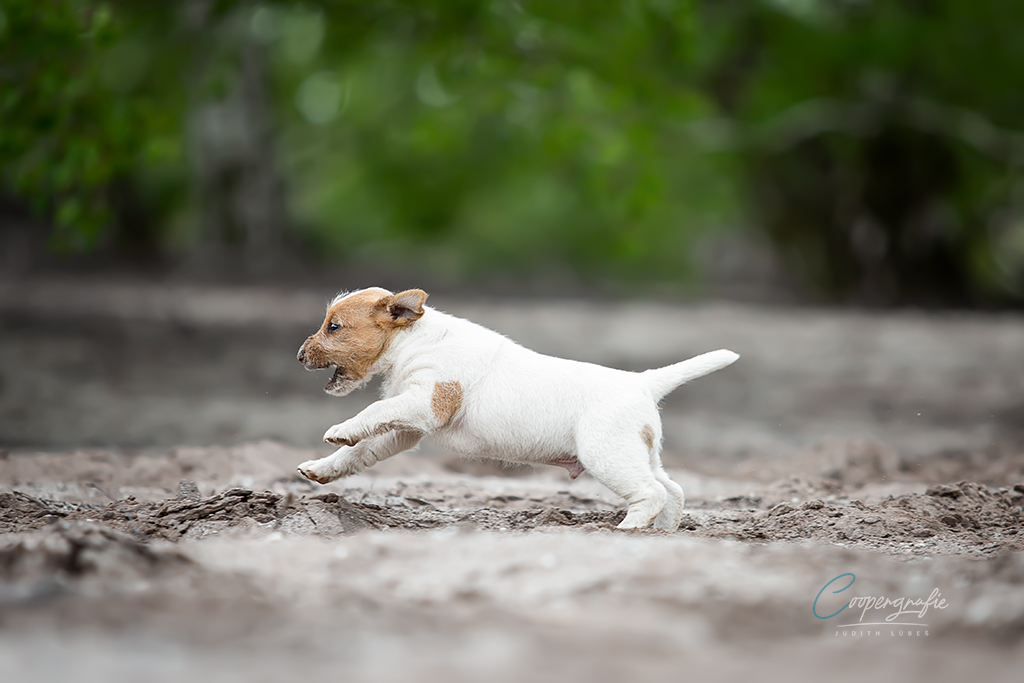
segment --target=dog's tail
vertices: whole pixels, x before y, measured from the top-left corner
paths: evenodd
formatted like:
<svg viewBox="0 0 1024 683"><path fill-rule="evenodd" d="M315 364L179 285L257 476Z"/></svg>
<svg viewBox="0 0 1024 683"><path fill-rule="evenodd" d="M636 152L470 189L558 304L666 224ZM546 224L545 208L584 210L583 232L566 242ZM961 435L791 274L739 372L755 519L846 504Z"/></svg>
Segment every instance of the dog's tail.
<svg viewBox="0 0 1024 683"><path fill-rule="evenodd" d="M663 397L682 384L733 364L740 355L724 348L714 351L708 352L678 363L658 369L653 369L640 373L640 377L644 379L654 396L655 400L660 401Z"/></svg>

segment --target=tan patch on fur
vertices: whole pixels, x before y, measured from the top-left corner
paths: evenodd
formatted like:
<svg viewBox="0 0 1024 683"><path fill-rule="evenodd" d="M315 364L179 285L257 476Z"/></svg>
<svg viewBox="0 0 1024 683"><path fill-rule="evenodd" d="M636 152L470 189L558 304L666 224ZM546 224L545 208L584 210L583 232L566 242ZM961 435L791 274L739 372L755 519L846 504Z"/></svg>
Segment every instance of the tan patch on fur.
<svg viewBox="0 0 1024 683"><path fill-rule="evenodd" d="M433 414L441 425L447 425L461 407L463 399L463 390L461 384L457 381L447 381L443 382L436 382L432 393L431 406Z"/></svg>
<svg viewBox="0 0 1024 683"><path fill-rule="evenodd" d="M651 425L645 424L643 428L640 431L641 438L647 447L649 451L653 452L654 448L655 433Z"/></svg>

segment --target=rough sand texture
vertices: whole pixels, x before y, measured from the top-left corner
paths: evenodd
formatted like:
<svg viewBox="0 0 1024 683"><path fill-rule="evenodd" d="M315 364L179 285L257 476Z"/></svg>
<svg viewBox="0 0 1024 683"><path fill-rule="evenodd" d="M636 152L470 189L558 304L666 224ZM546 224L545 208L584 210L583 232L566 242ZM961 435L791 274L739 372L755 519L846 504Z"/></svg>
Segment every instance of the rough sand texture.
<svg viewBox="0 0 1024 683"><path fill-rule="evenodd" d="M485 323L542 351L634 369L660 365L722 345L743 354L738 365L686 387L665 402L666 463L688 495L682 530L618 532L623 503L587 475L571 482L563 470L510 469L455 459L433 447L397 456L358 476L320 487L297 477L294 465L331 450L317 443L322 432L373 398L366 392L339 401L319 394L326 377L301 371L293 353L321 311L325 295L47 283L30 290L0 285L0 635L0 681L269 681L323 679L353 681L696 680L1020 680L1024 649L1024 320L1012 316L837 313L722 306L683 307L569 302L502 304L430 302ZM837 611L851 596L926 599L937 589L946 605L886 620L897 608ZM857 577L849 590L835 595L825 584L846 573Z"/></svg>

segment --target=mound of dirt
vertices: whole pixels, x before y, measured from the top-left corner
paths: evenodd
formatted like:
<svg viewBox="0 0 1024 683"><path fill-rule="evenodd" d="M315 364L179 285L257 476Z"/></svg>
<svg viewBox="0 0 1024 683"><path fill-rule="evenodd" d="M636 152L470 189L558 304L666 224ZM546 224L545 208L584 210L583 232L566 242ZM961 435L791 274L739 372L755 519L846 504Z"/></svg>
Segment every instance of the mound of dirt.
<svg viewBox="0 0 1024 683"><path fill-rule="evenodd" d="M201 497L190 482L184 482L179 497L155 503L128 499L99 507L34 499L23 494L0 494L0 521L8 531L37 529L60 519L101 523L139 540L192 540L231 531L255 530L332 537L368 530L400 529L417 530L451 526L494 531L523 531L545 526L563 526L584 529L612 529L622 518L624 510L573 510L550 504L534 503L529 509L503 508L503 496L481 501L478 507L460 507L453 501L435 504L416 496L408 489L385 492L386 506L354 500L333 492L309 497L232 488L212 496ZM808 540L894 552L984 555L998 551L1024 549L1024 484L1008 490L972 483L932 486L926 493L890 496L876 503L820 495L829 488L798 480L786 481L764 490L763 494L729 498L721 505L694 509L684 517L680 532L710 538L733 538L756 542Z"/></svg>
<svg viewBox="0 0 1024 683"><path fill-rule="evenodd" d="M797 504L782 502L764 512L748 511L713 519L704 535L712 537L732 536L747 540L811 540L872 547L891 551L912 546L927 552L984 554L997 551L1024 549L1024 507L1024 485L993 489L976 483L962 482L955 485L934 485L926 493L891 496L874 505L857 500L844 504L813 499Z"/></svg>
<svg viewBox="0 0 1024 683"><path fill-rule="evenodd" d="M49 499L43 500L19 491L0 492L0 534L14 533L20 531L41 528L73 513L91 509L98 509L99 506L77 503L69 503Z"/></svg>
<svg viewBox="0 0 1024 683"><path fill-rule="evenodd" d="M169 501L161 504L139 503L126 507L120 504L110 504L102 513L120 525L133 524L148 536L170 540L198 538L230 529L260 527L298 535L336 536L368 529L426 529L456 525L487 530L530 529L547 525L613 524L622 519L623 512L575 512L550 508L527 510L500 510L486 507L477 509L441 509L414 498L414 505L386 506L350 501L334 492L311 497L258 492L235 488L214 496L197 500Z"/></svg>
<svg viewBox="0 0 1024 683"><path fill-rule="evenodd" d="M167 569L178 568L189 563L185 557L173 551L153 548L112 527L85 521L62 521L29 533L6 533L0 537L0 585L20 586L27 597L72 583L96 579L114 584L149 579Z"/></svg>
<svg viewBox="0 0 1024 683"><path fill-rule="evenodd" d="M249 528L277 531L289 534L333 537L368 529L402 529L413 530L452 526L490 530L525 530L545 526L590 526L611 528L623 518L624 511L575 511L548 506L537 506L527 510L483 508L442 508L412 496L404 496L405 504L389 506L351 501L333 492L310 497L233 488L209 497L185 496L159 502L141 502L131 498L101 507L37 499L20 493L0 494L0 522L7 531L21 531L41 528L57 519L96 521L141 540L192 540L232 530L237 531ZM194 489L194 483L182 482L182 489Z"/></svg>

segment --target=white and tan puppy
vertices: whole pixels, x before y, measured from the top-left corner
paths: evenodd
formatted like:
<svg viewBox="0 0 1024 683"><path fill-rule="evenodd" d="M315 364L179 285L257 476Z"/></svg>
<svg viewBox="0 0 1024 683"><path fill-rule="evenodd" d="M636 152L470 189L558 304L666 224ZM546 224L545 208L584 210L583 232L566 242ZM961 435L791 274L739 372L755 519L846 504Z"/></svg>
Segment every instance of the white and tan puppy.
<svg viewBox="0 0 1024 683"><path fill-rule="evenodd" d="M375 287L335 297L320 329L303 343L296 357L309 369L336 368L324 391L339 397L365 385L375 374L384 373L383 397L352 418L328 429L323 440L341 447L330 456L302 463L297 469L303 476L323 484L352 474L414 446L426 435L432 435L439 444L461 455L537 465L556 465L566 468L573 479L585 471L628 502L628 511L619 528L656 527L677 530L684 506L683 490L666 475L660 457L662 432L657 402L680 384L730 365L739 355L720 349L667 367L635 373L535 353L488 329L423 305L428 295L417 288L395 294Z"/></svg>

